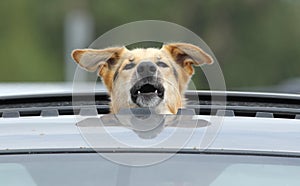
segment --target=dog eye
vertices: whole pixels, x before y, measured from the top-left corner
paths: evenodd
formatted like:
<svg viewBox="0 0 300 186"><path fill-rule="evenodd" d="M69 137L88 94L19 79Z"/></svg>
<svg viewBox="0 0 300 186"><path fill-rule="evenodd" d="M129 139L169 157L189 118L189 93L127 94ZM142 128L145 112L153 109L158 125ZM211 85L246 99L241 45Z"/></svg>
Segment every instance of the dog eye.
<svg viewBox="0 0 300 186"><path fill-rule="evenodd" d="M159 61L155 64L157 64L157 66L165 68L170 66L167 65L167 64L161 61Z"/></svg>
<svg viewBox="0 0 300 186"><path fill-rule="evenodd" d="M131 69L136 65L133 63L128 63L130 64L126 64L124 68L123 69L123 70L127 70Z"/></svg>

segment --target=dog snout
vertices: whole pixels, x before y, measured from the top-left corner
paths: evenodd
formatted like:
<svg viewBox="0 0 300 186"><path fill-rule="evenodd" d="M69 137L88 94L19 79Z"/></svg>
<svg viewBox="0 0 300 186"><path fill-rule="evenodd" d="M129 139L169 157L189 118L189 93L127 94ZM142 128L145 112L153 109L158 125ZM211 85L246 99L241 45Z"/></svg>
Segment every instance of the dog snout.
<svg viewBox="0 0 300 186"><path fill-rule="evenodd" d="M138 75L141 77L154 76L156 74L157 70L157 68L154 63L147 61L146 62L142 62L138 65L137 70Z"/></svg>

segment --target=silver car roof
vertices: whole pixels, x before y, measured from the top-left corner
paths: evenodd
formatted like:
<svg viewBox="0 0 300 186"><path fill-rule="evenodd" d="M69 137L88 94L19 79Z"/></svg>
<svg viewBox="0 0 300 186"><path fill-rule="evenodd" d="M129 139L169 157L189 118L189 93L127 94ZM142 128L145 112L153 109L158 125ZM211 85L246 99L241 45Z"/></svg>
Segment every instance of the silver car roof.
<svg viewBox="0 0 300 186"><path fill-rule="evenodd" d="M179 122L180 127L168 126L162 128L154 135L152 134L146 138L141 137L137 131L127 126L119 125L111 125L109 122L104 125L98 123L82 127L77 124L90 118L89 116L63 115L44 117L40 116L18 117L7 118L5 117L0 117L0 151L22 150L29 151L33 149L84 149L88 148L113 149L173 149L178 150L182 149L199 151L208 150L258 151L265 152L300 153L300 120L298 115L297 119L250 117L224 116L197 115L193 116L192 121L208 122L209 124L198 127L187 125L185 120ZM1 84L0 88L1 92L0 98L8 98L39 95L44 95L72 93L72 83L52 84L37 84L35 83L31 85L27 84ZM300 99L300 95L265 93L235 92L225 92L231 95L237 95L247 97L257 96L262 99L273 97ZM97 90L103 90L103 86L97 85ZM214 94L224 94L224 92L213 91ZM98 115L96 119L104 117L106 115ZM202 93L210 93L210 91L202 91ZM300 112L295 107L294 111ZM284 108L276 108L280 110Z"/></svg>
<svg viewBox="0 0 300 186"><path fill-rule="evenodd" d="M212 125L197 127L165 127L156 137L149 139L140 138L135 131L125 126L111 126L93 125L82 127L78 126L78 122L88 118L84 117L80 119L73 116L43 117L5 118L0 118L0 151L8 150L49 149L61 149L76 148L80 149L89 148L105 149L109 148L114 149L134 149L138 148L157 149L174 149L207 150L211 149L224 150L233 150L275 152L300 153L300 119L294 119L260 118L236 117L225 117L213 124L213 122L220 116L203 116L197 115L192 119L196 120L212 122ZM103 117L100 115L95 119ZM99 139L102 143L98 143ZM93 134L95 138L92 138Z"/></svg>

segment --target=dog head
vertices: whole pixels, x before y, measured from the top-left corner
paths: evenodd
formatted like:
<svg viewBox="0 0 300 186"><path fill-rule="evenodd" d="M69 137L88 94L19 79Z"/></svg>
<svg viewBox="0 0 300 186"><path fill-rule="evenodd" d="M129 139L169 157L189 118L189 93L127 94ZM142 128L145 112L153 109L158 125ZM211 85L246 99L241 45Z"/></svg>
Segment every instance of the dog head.
<svg viewBox="0 0 300 186"><path fill-rule="evenodd" d="M124 47L115 47L97 50L93 49L77 49L72 52L73 59L83 68L88 71L94 71L98 70L98 74L102 79L107 88L111 98L111 113L117 113L122 108L147 107L154 107L157 113L166 114L176 114L178 109L184 106L184 93L191 77L194 73L193 65L209 64L213 63L212 57L195 45L184 43L170 43L163 45L161 49L155 48L141 48L130 50Z"/></svg>

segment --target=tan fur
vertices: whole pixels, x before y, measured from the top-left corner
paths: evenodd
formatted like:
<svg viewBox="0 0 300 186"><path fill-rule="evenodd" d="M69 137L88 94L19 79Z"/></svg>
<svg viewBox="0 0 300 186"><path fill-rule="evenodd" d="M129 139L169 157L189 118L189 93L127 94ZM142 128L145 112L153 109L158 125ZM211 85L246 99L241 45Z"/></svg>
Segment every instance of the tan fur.
<svg viewBox="0 0 300 186"><path fill-rule="evenodd" d="M160 60L169 66L168 68L157 67L163 81L162 83L165 90L164 97L160 104L155 107L156 113L167 114L176 114L179 108L184 107L185 103L184 93L191 78L194 73L193 65L209 64L213 63L213 59L201 49L194 45L186 43L172 43L164 45L161 49L153 48L142 48L129 50L124 47L117 47L98 50L90 49L78 49L73 51L72 56L73 58L80 66L89 71L94 71L98 69L98 74L102 79L107 88L111 98L111 113L118 113L121 108L130 108L139 107L131 100L130 89L133 85L132 79L136 74L136 69L139 64L144 61L149 61L155 64ZM122 70L128 63L134 63L136 64L134 68L129 70ZM118 71L117 79L114 81L115 72ZM173 69L174 68L177 73L177 79Z"/></svg>

